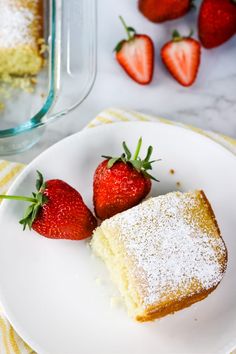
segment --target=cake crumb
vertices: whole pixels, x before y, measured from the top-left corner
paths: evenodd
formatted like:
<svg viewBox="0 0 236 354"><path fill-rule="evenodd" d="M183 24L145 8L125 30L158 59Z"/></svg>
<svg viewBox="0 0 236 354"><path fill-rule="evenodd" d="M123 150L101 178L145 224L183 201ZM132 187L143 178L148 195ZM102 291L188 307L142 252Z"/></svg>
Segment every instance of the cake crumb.
<svg viewBox="0 0 236 354"><path fill-rule="evenodd" d="M45 39L44 38L40 38L38 41L38 43L40 47L39 52L40 54L44 54L49 51L49 46L45 43Z"/></svg>
<svg viewBox="0 0 236 354"><path fill-rule="evenodd" d="M175 170L174 169L170 169L169 172L172 176L173 175L175 174Z"/></svg>
<svg viewBox="0 0 236 354"><path fill-rule="evenodd" d="M177 180L176 185L178 188L181 187L181 183L178 181Z"/></svg>

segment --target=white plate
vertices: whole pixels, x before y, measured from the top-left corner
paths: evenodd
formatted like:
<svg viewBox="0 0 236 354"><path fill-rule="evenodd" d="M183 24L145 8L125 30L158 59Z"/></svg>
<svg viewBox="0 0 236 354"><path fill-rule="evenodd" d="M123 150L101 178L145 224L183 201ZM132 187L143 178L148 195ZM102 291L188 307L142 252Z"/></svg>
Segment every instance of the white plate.
<svg viewBox="0 0 236 354"><path fill-rule="evenodd" d="M92 183L93 173L103 154L119 154L124 139L133 150L139 136L143 137L145 149L149 143L154 146L154 157L162 158L161 162L155 164L153 174L162 181L153 185L152 195L156 195L177 189L176 182L180 181L182 190L201 188L205 191L213 207L229 252L229 260L226 274L221 284L208 298L189 308L155 322L143 324L136 323L128 318L122 305L112 308L110 304L110 296L115 292L105 268L102 263L91 255L87 242L83 241L67 241L49 240L29 231L22 231L18 221L22 215L24 207L21 202L4 201L0 213L0 298L8 317L19 334L39 353L58 354L136 354L179 353L183 354L224 353L231 350L236 344L236 166L236 158L221 146L202 136L183 128L157 123L120 123L87 130L72 136L60 142L42 154L25 169L9 192L11 194L29 194L34 190L35 170L40 169L46 178L61 178L79 190L88 204L92 209ZM176 171L174 175L169 174L171 167ZM95 280L99 277L103 280L102 285Z"/></svg>

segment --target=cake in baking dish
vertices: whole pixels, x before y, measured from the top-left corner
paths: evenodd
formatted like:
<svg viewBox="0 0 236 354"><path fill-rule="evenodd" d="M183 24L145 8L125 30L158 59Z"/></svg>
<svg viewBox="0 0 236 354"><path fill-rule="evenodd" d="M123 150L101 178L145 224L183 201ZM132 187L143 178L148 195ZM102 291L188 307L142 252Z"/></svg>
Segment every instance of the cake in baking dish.
<svg viewBox="0 0 236 354"><path fill-rule="evenodd" d="M187 193L174 192L147 200L137 206L114 216L106 220L95 230L91 244L93 251L104 260L125 301L129 314L139 322L153 320L182 309L208 296L217 286L221 280L226 269L227 261L227 250L221 235L212 209L203 191L195 191Z"/></svg>
<svg viewBox="0 0 236 354"><path fill-rule="evenodd" d="M42 0L0 0L0 75L13 75L20 76L37 74L43 65L43 58L40 52L40 39L42 39L43 31L43 9Z"/></svg>

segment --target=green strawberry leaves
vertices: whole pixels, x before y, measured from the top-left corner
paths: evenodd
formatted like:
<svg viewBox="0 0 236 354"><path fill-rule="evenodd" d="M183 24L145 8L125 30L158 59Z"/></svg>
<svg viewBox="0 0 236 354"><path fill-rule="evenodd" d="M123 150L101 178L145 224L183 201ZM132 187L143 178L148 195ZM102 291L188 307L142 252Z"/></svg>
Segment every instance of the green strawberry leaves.
<svg viewBox="0 0 236 354"><path fill-rule="evenodd" d="M38 192L43 185L43 183L44 183L42 174L38 171L37 170L38 177L36 181L36 188Z"/></svg>
<svg viewBox="0 0 236 354"><path fill-rule="evenodd" d="M156 181L159 182L157 179L147 172L147 171L152 170L152 164L157 161L160 161L160 159L156 160L150 160L153 151L153 147L151 146L148 147L147 153L144 159L142 160L139 156L142 144L142 138L140 137L138 141L136 149L134 154L133 157L126 143L124 141L122 144L124 151L121 156L117 157L113 157L105 155L102 155L102 157L108 159L107 168L112 168L115 163L119 161L121 161L126 164L126 163L130 163L136 171L143 174L144 176L148 178Z"/></svg>
<svg viewBox="0 0 236 354"><path fill-rule="evenodd" d="M33 223L37 216L39 211L43 205L48 201L47 197L43 194L46 187L46 183L44 181L42 174L38 171L37 170L38 177L36 181L36 187L37 193L33 192L32 194L34 198L34 200L31 205L27 208L23 217L19 222L23 225L23 231L28 226L30 230L31 228Z"/></svg>
<svg viewBox="0 0 236 354"><path fill-rule="evenodd" d="M132 155L131 154L131 153L127 146L125 142L123 142L122 145L126 154L128 160L130 160Z"/></svg>
<svg viewBox="0 0 236 354"><path fill-rule="evenodd" d="M108 158L109 159L108 164L107 167L110 168L118 161L122 158L119 157L115 158L110 158L110 160L109 157L105 157Z"/></svg>
<svg viewBox="0 0 236 354"><path fill-rule="evenodd" d="M176 30L173 31L172 35L172 39L174 42L178 42L183 40L184 39L191 38L193 36L194 32L191 28L189 35L187 36L183 36Z"/></svg>
<svg viewBox="0 0 236 354"><path fill-rule="evenodd" d="M122 48L123 44L125 41L126 40L123 40L119 42L114 49L114 52L119 52Z"/></svg>
<svg viewBox="0 0 236 354"><path fill-rule="evenodd" d="M38 214L41 208L48 200L48 198L44 195L45 187L46 189L46 184L44 181L42 174L38 171L37 170L38 177L36 181L36 192L32 192L32 197L19 196L5 195L0 195L0 199L7 199L24 201L32 203L30 205L26 210L23 217L19 222L23 225L23 231L28 226L30 230L32 226L32 225Z"/></svg>
<svg viewBox="0 0 236 354"><path fill-rule="evenodd" d="M136 34L136 30L133 27L127 26L122 16L119 16L119 20L120 19L125 30L127 34L128 40L124 39L119 42L114 49L115 52L119 52L122 48L123 44L130 41L134 39Z"/></svg>

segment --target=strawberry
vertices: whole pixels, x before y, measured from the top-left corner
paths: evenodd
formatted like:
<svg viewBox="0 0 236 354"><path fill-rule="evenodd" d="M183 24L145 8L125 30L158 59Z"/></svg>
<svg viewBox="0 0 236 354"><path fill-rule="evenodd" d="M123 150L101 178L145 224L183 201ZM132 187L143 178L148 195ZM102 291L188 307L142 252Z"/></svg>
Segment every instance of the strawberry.
<svg viewBox="0 0 236 354"><path fill-rule="evenodd" d="M192 0L139 0L138 5L140 12L148 19L153 22L162 22L175 19L184 16L190 9L192 5Z"/></svg>
<svg viewBox="0 0 236 354"><path fill-rule="evenodd" d="M197 76L198 71L200 63L201 49L200 43L196 39L190 38L192 33L187 37L183 37L176 31L174 31L172 40L167 43L163 46L161 50L161 54L162 60L168 70L171 74L181 85L185 86L189 86L193 84Z"/></svg>
<svg viewBox="0 0 236 354"><path fill-rule="evenodd" d="M142 140L140 137L134 156L132 158L130 151L124 141L123 143L124 153L119 157L101 156L105 158L105 160L99 164L94 174L93 191L93 197L95 212L98 217L103 220L132 207L142 201L150 191L151 187L151 179L158 181L147 172L147 171L152 169L152 163L156 161L149 161L153 150L152 146L149 146L146 157L143 160L138 156L141 148Z"/></svg>
<svg viewBox="0 0 236 354"><path fill-rule="evenodd" d="M38 179L36 182L37 193L32 193L32 197L15 196L1 195L0 198L21 200L33 203L27 208L27 209L23 218L20 222L23 226L24 230L27 226L40 234L48 238L61 239L80 240L91 236L92 232L97 225L97 221L85 204L80 194L73 188L62 180L55 179L44 182L42 174L37 171L38 175Z"/></svg>
<svg viewBox="0 0 236 354"><path fill-rule="evenodd" d="M130 77L138 83L144 85L150 83L152 79L154 66L154 46L152 41L150 37L146 35L142 34L136 34L136 31L131 27L127 27L122 17L120 16L121 21L128 35L128 39L126 41L125 39L119 42L115 49L116 54L116 58L118 62L123 68Z"/></svg>
<svg viewBox="0 0 236 354"><path fill-rule="evenodd" d="M201 5L198 19L199 37L202 43L205 48L213 48L218 46L222 44L231 38L236 32L236 0L204 0Z"/></svg>

